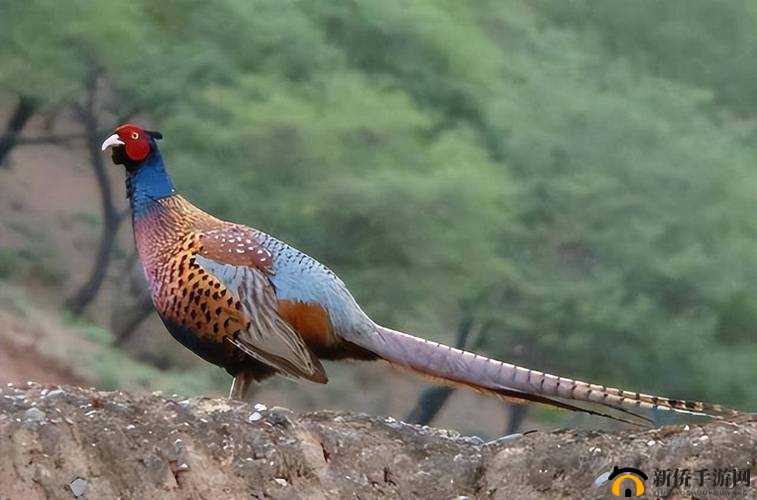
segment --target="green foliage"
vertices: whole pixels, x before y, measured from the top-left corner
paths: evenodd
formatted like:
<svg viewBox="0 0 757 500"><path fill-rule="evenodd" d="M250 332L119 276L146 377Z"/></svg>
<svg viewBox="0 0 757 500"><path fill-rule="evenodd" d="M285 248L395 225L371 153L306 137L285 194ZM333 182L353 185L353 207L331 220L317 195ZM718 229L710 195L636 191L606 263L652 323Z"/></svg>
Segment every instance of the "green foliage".
<svg viewBox="0 0 757 500"><path fill-rule="evenodd" d="M18 248L8 247L0 249L0 279L33 280L47 286L56 286L61 284L66 276L66 272L56 260L54 253L44 245L44 240L36 244Z"/></svg>
<svg viewBox="0 0 757 500"><path fill-rule="evenodd" d="M31 2L0 2L0 59L4 62L0 67L0 90L22 94L35 98L47 105L67 104L80 95L86 78L96 69L108 70L114 77L133 70L136 61L146 46L145 33L139 20L140 10L132 3L122 4L77 0L63 3L52 0L42 0Z"/></svg>
<svg viewBox="0 0 757 500"><path fill-rule="evenodd" d="M113 336L110 331L98 325L92 324L85 324L80 326L80 330L83 337L92 342L105 346L111 344L113 340Z"/></svg>
<svg viewBox="0 0 757 500"><path fill-rule="evenodd" d="M17 261L17 253L14 249L8 248L2 248L0 251L0 278L5 279L9 277L16 267Z"/></svg>
<svg viewBox="0 0 757 500"><path fill-rule="evenodd" d="M484 312L508 336L489 335L484 344L506 355L511 346L521 346L523 362L627 386L629 380L648 381L639 388L683 395L692 392L713 400L742 393L731 377L713 377L711 373L729 365L715 367L710 353L719 352L724 357L754 350L754 342L742 331L737 346L722 346L721 336L729 321L722 313L750 317L751 303L733 298L754 295L757 258L754 247L756 211L751 201L756 185L749 161L755 152L741 142L742 130L734 123L714 122L700 110L711 105L708 92L639 72L639 67L606 55L602 45L557 28L514 23L506 15L489 17L499 33L531 34L525 51L512 55L511 71L499 100L491 105L490 121L507 138L503 154L520 188L517 206L522 226L505 241L517 263L519 279L505 290L503 303L484 302ZM754 376L754 364L746 362L741 376Z"/></svg>
<svg viewBox="0 0 757 500"><path fill-rule="evenodd" d="M662 2L647 0L631 2L620 0L579 0L568 2L540 1L538 6L553 21L561 25L578 28L590 36L600 39L613 55L630 59L650 73L687 84L712 90L718 102L741 116L752 114L757 102L757 6L751 0L722 1L700 0L674 0Z"/></svg>
<svg viewBox="0 0 757 500"><path fill-rule="evenodd" d="M77 361L86 367L86 373L89 378L97 382L97 385L105 390L126 389L135 390L159 390L171 394L177 394L184 397L189 396L213 394L219 394L227 381L220 381L217 376L221 370L207 366L192 369L191 372L176 370L160 370L154 367L129 358L121 351L108 345L103 345L95 351L89 351L78 357Z"/></svg>
<svg viewBox="0 0 757 500"><path fill-rule="evenodd" d="M755 9L747 2L671 1L476 2L428 1L315 2L178 0L169 2L102 3L29 1L0 3L0 88L7 93L30 92L48 104L76 101L92 65L100 69L111 94L106 107L115 114L142 109L167 137L163 149L180 188L199 205L219 215L264 229L312 254L337 271L376 320L448 341L460 315L472 316L487 331L479 347L502 358L557 372L646 390L753 406L757 400L747 389L756 375L757 219L754 126L748 118L757 103ZM116 358L99 359L104 378L117 385ZM162 376L150 370L136 379Z"/></svg>

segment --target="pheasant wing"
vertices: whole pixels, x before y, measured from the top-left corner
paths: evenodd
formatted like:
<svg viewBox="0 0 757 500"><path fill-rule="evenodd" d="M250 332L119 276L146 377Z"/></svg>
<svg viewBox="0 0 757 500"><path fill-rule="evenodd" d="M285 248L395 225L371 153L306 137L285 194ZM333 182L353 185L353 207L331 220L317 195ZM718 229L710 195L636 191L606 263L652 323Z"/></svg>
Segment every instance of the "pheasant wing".
<svg viewBox="0 0 757 500"><path fill-rule="evenodd" d="M204 231L200 236L200 249L196 256L196 263L223 284L229 292L239 300L238 313L244 317L244 327L225 338L250 356L294 378L303 378L324 384L327 380L322 364L305 343L300 335L278 312L276 294L270 279L272 254L258 244L252 231L241 226L234 225L226 228Z"/></svg>

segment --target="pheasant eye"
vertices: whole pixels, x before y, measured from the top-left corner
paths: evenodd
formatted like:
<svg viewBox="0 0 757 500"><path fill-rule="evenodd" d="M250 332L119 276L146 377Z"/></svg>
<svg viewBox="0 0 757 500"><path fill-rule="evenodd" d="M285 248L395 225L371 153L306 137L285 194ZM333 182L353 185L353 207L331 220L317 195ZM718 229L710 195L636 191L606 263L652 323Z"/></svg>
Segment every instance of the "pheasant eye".
<svg viewBox="0 0 757 500"><path fill-rule="evenodd" d="M132 132L131 137L134 141L135 140L139 139L139 134L136 132Z"/></svg>

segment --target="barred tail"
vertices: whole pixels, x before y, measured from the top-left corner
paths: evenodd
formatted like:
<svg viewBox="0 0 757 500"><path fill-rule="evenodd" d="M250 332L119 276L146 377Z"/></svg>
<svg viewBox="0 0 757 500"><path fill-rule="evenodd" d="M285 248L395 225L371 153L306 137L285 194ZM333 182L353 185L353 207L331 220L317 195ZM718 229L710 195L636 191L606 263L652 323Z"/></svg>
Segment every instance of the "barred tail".
<svg viewBox="0 0 757 500"><path fill-rule="evenodd" d="M377 325L374 334L355 334L347 339L373 352L390 363L445 381L464 385L508 398L526 399L573 410L587 412L625 421L614 416L580 407L552 398L585 402L601 405L643 418L629 411L636 409L652 409L673 411L688 414L709 416L718 419L741 416L741 412L720 405L673 399L617 389L552 375L492 359L382 327Z"/></svg>

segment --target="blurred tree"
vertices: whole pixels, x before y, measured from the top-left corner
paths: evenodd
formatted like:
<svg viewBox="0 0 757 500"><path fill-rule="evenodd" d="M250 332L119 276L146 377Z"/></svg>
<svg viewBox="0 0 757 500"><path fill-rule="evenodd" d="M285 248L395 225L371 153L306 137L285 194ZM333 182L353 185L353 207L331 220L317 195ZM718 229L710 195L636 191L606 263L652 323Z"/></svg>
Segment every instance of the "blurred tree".
<svg viewBox="0 0 757 500"><path fill-rule="evenodd" d="M484 345L499 357L537 368L628 385L629 380L648 390L743 401L749 396L732 380L754 376L754 363L721 363L722 357L748 358L755 355L754 328L744 325L755 318L754 287L755 252L752 248L756 214L749 201L756 181L747 161L752 153L741 140L746 134L742 123L729 123L704 116L699 110L717 106L708 93L640 73L637 66L614 60L596 40L542 24L538 17L518 14L509 6L492 3L480 6L482 24L501 49L506 71L497 88L490 88L491 102L479 114L487 135L501 137L500 156L516 183L518 223L501 235L501 255L509 260L513 273L500 275L480 289L487 290L475 316L493 327ZM728 335L738 339L736 348L719 343Z"/></svg>
<svg viewBox="0 0 757 500"><path fill-rule="evenodd" d="M135 248L124 261L120 274L125 277L119 284L118 295L124 298L118 302L118 306L113 308L111 316L111 329L113 333L113 346L122 347L130 340L137 329L154 311L152 299L149 293L148 286Z"/></svg>
<svg viewBox="0 0 757 500"><path fill-rule="evenodd" d="M0 6L1 32L0 55L5 62L0 70L0 92L18 95L19 103L31 102L18 118L12 115L0 154L6 155L17 142L21 128L35 110L49 106L68 106L76 109L84 130L93 168L101 193L103 228L98 252L89 277L84 285L66 302L70 309L79 315L97 293L106 274L114 241L121 219L115 207L110 190L110 184L98 146L102 135L98 122L98 114L102 112L96 101L102 73L116 68L128 71L143 34L134 7L103 4L95 10L90 2L76 1L64 3L41 0L27 2L5 2ZM120 37L111 36L116 27ZM133 50L121 50L126 45Z"/></svg>
<svg viewBox="0 0 757 500"><path fill-rule="evenodd" d="M126 215L125 211L119 211L115 204L109 176L106 169L105 160L100 149L101 137L97 112L97 92L99 73L93 68L86 84L86 95L84 104L74 104L76 112L85 130L85 141L90 159L101 196L102 218L103 222L102 232L98 249L89 277L83 285L67 300L66 305L74 315L80 315L88 304L95 298L107 274L113 248L116 243L116 236L121 223Z"/></svg>
<svg viewBox="0 0 757 500"><path fill-rule="evenodd" d="M17 142L22 130L35 111L37 106L35 99L26 95L18 95L18 102L8 119L5 131L0 138L0 167L7 167L9 163L4 163L4 161Z"/></svg>
<svg viewBox="0 0 757 500"><path fill-rule="evenodd" d="M749 163L754 152L743 143L743 125L715 119L700 111L714 107L711 94L640 72L637 66L612 58L596 41L512 15L512 10L492 8L486 18L504 49L508 70L501 95L490 107L489 121L501 129L505 140L505 159L519 187L518 206L522 233L509 233L502 249L517 260L520 277L501 296L505 301L485 308L509 335L489 338L491 349L505 340L512 347L533 343L543 362L536 364L559 373L578 374L620 384L632 380L644 387L674 394L694 393L704 398L745 402L746 392L733 383L734 378L754 376L754 363L721 363L721 356L749 357L755 354L754 336L734 349L720 344L717 335L722 304L737 304L732 297L755 296L756 254L754 244L757 215L752 199L756 180ZM753 317L754 307L751 302L742 314Z"/></svg>
<svg viewBox="0 0 757 500"><path fill-rule="evenodd" d="M724 107L742 117L752 116L757 108L757 4L749 0L722 1L700 0L676 0L661 2L650 0L631 2L620 0L579 0L568 2L554 2L538 0L538 8L552 21L564 27L577 28L591 37L599 39L612 55L630 59L654 75L691 85L712 90L715 96L713 103Z"/></svg>

